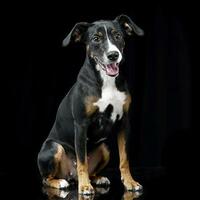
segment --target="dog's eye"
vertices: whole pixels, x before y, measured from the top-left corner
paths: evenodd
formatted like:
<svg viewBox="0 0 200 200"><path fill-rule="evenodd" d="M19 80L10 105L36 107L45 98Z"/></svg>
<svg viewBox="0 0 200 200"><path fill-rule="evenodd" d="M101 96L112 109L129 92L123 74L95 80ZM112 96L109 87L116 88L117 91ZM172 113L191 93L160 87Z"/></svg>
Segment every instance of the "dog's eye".
<svg viewBox="0 0 200 200"><path fill-rule="evenodd" d="M97 35L96 35L92 37L92 41L96 43L99 43L101 41L101 37Z"/></svg>
<svg viewBox="0 0 200 200"><path fill-rule="evenodd" d="M114 36L116 40L121 40L122 36L120 33L116 33Z"/></svg>

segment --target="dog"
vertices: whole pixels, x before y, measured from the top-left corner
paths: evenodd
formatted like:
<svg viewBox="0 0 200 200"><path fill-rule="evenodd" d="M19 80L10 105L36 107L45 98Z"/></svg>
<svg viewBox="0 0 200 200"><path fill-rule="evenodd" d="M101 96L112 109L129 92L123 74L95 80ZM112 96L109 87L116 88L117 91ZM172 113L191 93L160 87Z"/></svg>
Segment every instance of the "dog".
<svg viewBox="0 0 200 200"><path fill-rule="evenodd" d="M123 59L123 50L125 46L124 38L128 36L135 35L141 36L145 33L126 15L122 14L113 20L101 20L91 23L83 22L77 23L63 41L63 46L67 46L71 43L81 42L86 45L86 57L83 65L79 72L76 82L61 102L58 108L55 121L51 130L47 138L42 145L37 160L39 170L44 184L50 187L62 189L68 187L73 181L78 182L78 194L89 195L94 194L94 189L92 185L96 185L101 186L110 184L109 178L98 176L99 172L108 164L110 156L110 151L106 142L111 134L116 133L117 141L119 152L119 167L122 181L126 190L131 191L136 191L141 190L142 186L134 180L130 172L129 164L126 145L127 144L126 137L129 131L128 113L131 101L131 96L125 79L120 74L120 65Z"/></svg>

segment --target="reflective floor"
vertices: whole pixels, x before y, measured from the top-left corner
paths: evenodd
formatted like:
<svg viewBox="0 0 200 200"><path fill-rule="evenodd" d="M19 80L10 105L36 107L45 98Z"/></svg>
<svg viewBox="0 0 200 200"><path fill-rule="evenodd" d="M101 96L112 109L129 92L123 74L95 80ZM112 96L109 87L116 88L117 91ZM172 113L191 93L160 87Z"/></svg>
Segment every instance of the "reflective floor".
<svg viewBox="0 0 200 200"><path fill-rule="evenodd" d="M100 199L98 200L109 199L120 199L129 200L138 198L143 194L139 192L132 193L134 192L123 192L117 188L97 188L96 186L95 191L95 195L86 196L82 195L78 195L76 188L71 189L67 190L60 190L49 188L43 188L43 193L46 194L47 198L53 200L59 199L74 200L95 200Z"/></svg>
<svg viewBox="0 0 200 200"><path fill-rule="evenodd" d="M140 173L136 173L136 180L140 182L143 186L143 191L135 193L131 192L125 192L123 186L120 181L118 173L110 171L110 172L106 174L109 178L111 182L111 187L103 188L95 187L95 195L91 196L82 196L77 194L77 185L72 186L66 190L59 190L46 187L43 187L40 178L37 173L27 172L23 174L16 171L13 175L9 173L8 174L0 173L1 181L1 188L0 186L1 195L7 199L15 199L38 200L98 200L131 200L135 199L142 200L147 200L154 199L152 200L177 199L191 199L192 195L194 191L192 184L188 181L187 176L183 176L182 171L179 173L175 171L174 172L162 173L158 170L153 173L148 173L141 171Z"/></svg>

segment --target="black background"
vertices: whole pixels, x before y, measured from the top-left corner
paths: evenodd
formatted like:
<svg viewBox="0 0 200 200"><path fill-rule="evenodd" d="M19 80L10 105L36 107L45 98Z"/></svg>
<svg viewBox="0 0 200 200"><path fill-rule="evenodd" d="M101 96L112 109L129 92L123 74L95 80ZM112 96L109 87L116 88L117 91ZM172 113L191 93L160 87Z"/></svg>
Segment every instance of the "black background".
<svg viewBox="0 0 200 200"><path fill-rule="evenodd" d="M109 2L96 1L92 2L79 2L51 3L43 4L31 1L27 3L6 5L6 11L4 15L4 25L2 31L5 35L2 39L4 45L3 56L4 63L2 67L5 71L5 75L2 80L5 93L1 98L3 99L2 110L5 109L4 120L1 133L1 149L2 154L1 173L9 175L26 173L38 177L38 171L36 163L37 154L53 123L59 103L74 83L77 75L84 60L85 52L84 46L79 44L65 48L61 46L62 41L76 23L82 21L90 22L101 19L113 19L122 13L130 16L135 23L143 29L145 33L144 37L135 36L127 40L125 52L126 67L125 71L133 99L130 116L131 116L132 134L130 138L131 148L130 147L131 165L137 169L152 170L165 170L183 180L190 177L192 173L187 173L194 163L192 157L196 147L192 133L191 102L191 70L193 63L193 45L195 41L194 31L195 17L195 6L183 2L175 4L174 2L157 3L135 2ZM117 159L117 155L113 155L112 162Z"/></svg>

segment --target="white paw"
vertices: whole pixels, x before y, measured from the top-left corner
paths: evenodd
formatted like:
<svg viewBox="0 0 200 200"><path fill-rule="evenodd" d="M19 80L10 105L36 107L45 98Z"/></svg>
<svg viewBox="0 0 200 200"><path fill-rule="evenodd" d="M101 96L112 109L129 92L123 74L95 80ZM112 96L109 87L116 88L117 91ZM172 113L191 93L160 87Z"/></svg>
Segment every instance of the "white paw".
<svg viewBox="0 0 200 200"><path fill-rule="evenodd" d="M66 180L62 179L64 180L60 180L59 187L61 190L62 188L66 188L70 185L69 184Z"/></svg>
<svg viewBox="0 0 200 200"><path fill-rule="evenodd" d="M142 185L138 185L134 187L134 191L142 190L143 189Z"/></svg>
<svg viewBox="0 0 200 200"><path fill-rule="evenodd" d="M110 188L109 186L105 187L97 187L95 188L96 192L96 193L101 194L105 194L109 192Z"/></svg>
<svg viewBox="0 0 200 200"><path fill-rule="evenodd" d="M89 195L93 195L94 193L94 192L89 190L85 190L81 193L84 195L88 196Z"/></svg>
<svg viewBox="0 0 200 200"><path fill-rule="evenodd" d="M60 198L66 198L66 197L68 194L68 192L67 192L63 190L62 190L59 195Z"/></svg>
<svg viewBox="0 0 200 200"><path fill-rule="evenodd" d="M79 194L83 195L87 195L85 196L89 195L93 195L94 193L94 189L91 184L85 184L87 185L79 186Z"/></svg>
<svg viewBox="0 0 200 200"><path fill-rule="evenodd" d="M99 185L110 185L110 182L108 178L106 177L97 177L93 182L94 184Z"/></svg>

